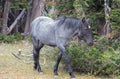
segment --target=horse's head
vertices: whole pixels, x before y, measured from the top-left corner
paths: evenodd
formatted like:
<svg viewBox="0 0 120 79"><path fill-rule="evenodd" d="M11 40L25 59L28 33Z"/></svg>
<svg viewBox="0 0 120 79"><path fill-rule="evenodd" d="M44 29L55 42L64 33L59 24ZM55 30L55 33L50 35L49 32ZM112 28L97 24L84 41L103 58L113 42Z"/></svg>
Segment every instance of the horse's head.
<svg viewBox="0 0 120 79"><path fill-rule="evenodd" d="M81 25L80 30L78 34L79 39L81 39L85 41L89 46L92 46L93 44L93 37L92 30L90 24L89 19L83 18L81 21Z"/></svg>

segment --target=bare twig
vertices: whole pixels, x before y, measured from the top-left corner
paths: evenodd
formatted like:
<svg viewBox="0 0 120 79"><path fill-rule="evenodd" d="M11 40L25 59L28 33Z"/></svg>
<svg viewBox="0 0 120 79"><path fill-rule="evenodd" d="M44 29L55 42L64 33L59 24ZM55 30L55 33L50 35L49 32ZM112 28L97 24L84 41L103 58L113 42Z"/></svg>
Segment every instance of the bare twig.
<svg viewBox="0 0 120 79"><path fill-rule="evenodd" d="M13 53L12 54L13 56L21 60L21 58L20 58L16 55Z"/></svg>
<svg viewBox="0 0 120 79"><path fill-rule="evenodd" d="M22 62L28 64L33 63L33 60L30 59L32 59L32 55L34 54L23 54L22 51L19 50L17 54L12 53L13 56L18 59ZM43 57L40 59L43 60L43 63L39 63L42 65L45 65L46 61L46 59L47 58Z"/></svg>

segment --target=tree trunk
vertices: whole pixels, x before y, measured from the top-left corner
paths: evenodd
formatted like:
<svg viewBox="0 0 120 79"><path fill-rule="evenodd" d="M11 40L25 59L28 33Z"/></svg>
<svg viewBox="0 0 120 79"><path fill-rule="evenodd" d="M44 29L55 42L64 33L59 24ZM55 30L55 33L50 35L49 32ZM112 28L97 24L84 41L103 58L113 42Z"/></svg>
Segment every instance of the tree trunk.
<svg viewBox="0 0 120 79"><path fill-rule="evenodd" d="M30 24L30 9L28 9L27 12L27 17L25 27L23 36L26 37L28 34L29 36Z"/></svg>
<svg viewBox="0 0 120 79"><path fill-rule="evenodd" d="M18 16L19 15L20 11L17 10L13 10L14 11L14 17L11 17L11 18L13 18L13 20L12 19L10 19L12 21L11 24L9 26L11 25ZM13 33L18 33L19 32L19 24L16 24L14 29L13 29ZM20 23L18 22L18 23ZM10 17L10 16L9 16Z"/></svg>
<svg viewBox="0 0 120 79"><path fill-rule="evenodd" d="M26 36L29 36L30 24L32 16L31 18L32 13L31 15L31 9L27 9L27 14L25 26L24 31L25 32L21 35L23 35L25 39ZM31 5L32 5L32 4L34 0L30 0L28 4Z"/></svg>
<svg viewBox="0 0 120 79"><path fill-rule="evenodd" d="M31 17L31 21L37 17L43 15L45 15L45 11L44 7L45 9L46 0L34 0L33 3L32 13Z"/></svg>
<svg viewBox="0 0 120 79"><path fill-rule="evenodd" d="M10 8L10 1L8 0L6 0L4 10L4 12L2 20L2 34L7 34L8 30L8 26L7 25L8 21L8 17Z"/></svg>
<svg viewBox="0 0 120 79"><path fill-rule="evenodd" d="M110 13L109 0L104 0L105 9L104 7L105 15L105 19L104 32L107 38L109 38L110 33L111 31L110 18Z"/></svg>

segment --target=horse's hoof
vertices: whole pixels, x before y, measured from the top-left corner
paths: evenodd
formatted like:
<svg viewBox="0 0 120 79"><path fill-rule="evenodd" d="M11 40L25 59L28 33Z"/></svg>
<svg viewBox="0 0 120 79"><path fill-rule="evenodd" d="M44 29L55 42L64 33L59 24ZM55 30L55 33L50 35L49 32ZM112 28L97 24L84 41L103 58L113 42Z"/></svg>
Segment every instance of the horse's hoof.
<svg viewBox="0 0 120 79"><path fill-rule="evenodd" d="M43 71L39 68L38 67L38 72L41 74L43 74Z"/></svg>
<svg viewBox="0 0 120 79"><path fill-rule="evenodd" d="M41 72L38 73L43 74L42 70Z"/></svg>
<svg viewBox="0 0 120 79"><path fill-rule="evenodd" d="M54 75L54 78L58 78L58 75Z"/></svg>
<svg viewBox="0 0 120 79"><path fill-rule="evenodd" d="M42 70L38 70L39 73L42 74L43 74L43 71Z"/></svg>

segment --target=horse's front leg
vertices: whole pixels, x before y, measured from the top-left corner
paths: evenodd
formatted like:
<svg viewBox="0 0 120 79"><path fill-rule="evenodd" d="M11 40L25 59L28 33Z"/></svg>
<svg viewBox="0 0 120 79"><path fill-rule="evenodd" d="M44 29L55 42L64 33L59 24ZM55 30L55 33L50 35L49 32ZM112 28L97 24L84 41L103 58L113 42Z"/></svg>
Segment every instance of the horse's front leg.
<svg viewBox="0 0 120 79"><path fill-rule="evenodd" d="M72 68L70 64L70 60L67 55L66 52L65 47L63 46L58 46L59 49L62 54L63 57L65 61L68 66L68 71L71 77L71 79L75 79L75 78Z"/></svg>
<svg viewBox="0 0 120 79"><path fill-rule="evenodd" d="M55 62L54 71L54 75L57 76L58 76L58 68L60 61L62 57L62 53L60 52L59 52L56 63Z"/></svg>

